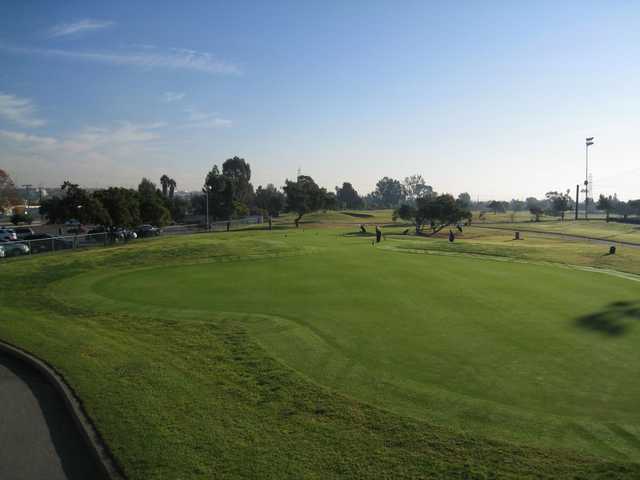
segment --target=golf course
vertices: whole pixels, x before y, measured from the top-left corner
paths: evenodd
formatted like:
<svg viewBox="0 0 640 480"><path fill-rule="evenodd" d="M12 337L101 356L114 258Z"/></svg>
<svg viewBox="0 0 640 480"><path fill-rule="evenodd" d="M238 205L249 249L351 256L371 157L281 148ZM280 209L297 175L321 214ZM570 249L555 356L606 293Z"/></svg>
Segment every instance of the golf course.
<svg viewBox="0 0 640 480"><path fill-rule="evenodd" d="M283 221L270 230L252 227L242 231L161 238L83 252L9 260L0 265L0 339L27 350L52 365L70 384L128 479L183 478L638 478L640 474L640 271L640 249L620 248L616 255L607 255L607 246L533 234L514 242L512 232L469 227L450 244L445 236L423 237L403 234L406 226L386 226L382 242L359 230L360 217L344 224L334 214L323 222L321 213L297 229ZM376 212L375 221L384 219L385 212Z"/></svg>

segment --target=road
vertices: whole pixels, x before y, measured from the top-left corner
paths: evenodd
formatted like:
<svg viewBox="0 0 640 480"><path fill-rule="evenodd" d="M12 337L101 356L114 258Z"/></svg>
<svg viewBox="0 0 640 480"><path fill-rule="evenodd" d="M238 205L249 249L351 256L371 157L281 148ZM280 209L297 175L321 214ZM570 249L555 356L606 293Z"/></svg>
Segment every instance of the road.
<svg viewBox="0 0 640 480"><path fill-rule="evenodd" d="M82 439L58 392L36 371L10 356L0 353L0 480L54 480L99 479L103 478L88 448Z"/></svg>

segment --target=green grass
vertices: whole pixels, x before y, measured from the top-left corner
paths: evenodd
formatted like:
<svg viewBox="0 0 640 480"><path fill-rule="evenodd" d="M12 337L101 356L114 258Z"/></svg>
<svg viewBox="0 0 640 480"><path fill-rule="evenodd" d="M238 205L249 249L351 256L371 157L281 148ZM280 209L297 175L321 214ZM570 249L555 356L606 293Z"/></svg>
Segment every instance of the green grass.
<svg viewBox="0 0 640 480"><path fill-rule="evenodd" d="M640 243L640 225L627 224L615 222L608 222L601 220L590 220L586 221L582 220L568 220L563 222L560 221L534 222L510 225L509 228L521 228L540 231L541 232L551 232L594 237L609 240L627 241Z"/></svg>
<svg viewBox="0 0 640 480"><path fill-rule="evenodd" d="M30 350L55 365L71 383L130 478L524 478L528 477L637 478L640 474L639 360L640 324L637 301L640 284L636 280L563 266L569 264L640 273L640 252L622 248L617 256L603 256L602 246L525 236L523 242L509 242L508 233L469 228L453 245L442 239L391 235L403 228L385 228L387 239L375 248L368 236L344 235L356 229L325 228L298 231L248 232L163 239L103 250L3 262L0 280L0 337Z"/></svg>
<svg viewBox="0 0 640 480"><path fill-rule="evenodd" d="M353 224L357 225L364 224L370 225L375 224L383 224L393 222L392 217L393 209L381 209L379 210L351 210L337 211L315 212L304 215L300 224L311 224L344 225ZM297 215L290 213L282 215L274 220L276 224L293 224L294 219Z"/></svg>

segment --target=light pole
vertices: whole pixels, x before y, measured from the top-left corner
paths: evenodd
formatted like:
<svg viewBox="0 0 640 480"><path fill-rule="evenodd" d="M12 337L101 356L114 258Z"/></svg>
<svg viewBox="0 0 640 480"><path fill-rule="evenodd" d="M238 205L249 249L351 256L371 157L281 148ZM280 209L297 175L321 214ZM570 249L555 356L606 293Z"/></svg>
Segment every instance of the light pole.
<svg viewBox="0 0 640 480"><path fill-rule="evenodd" d="M202 189L205 194L205 199L206 203L205 207L206 215L206 231L210 231L209 210L209 189L210 189L209 185L205 184L203 189Z"/></svg>
<svg viewBox="0 0 640 480"><path fill-rule="evenodd" d="M584 192L585 190L585 219L589 218L588 217L588 210L589 192L588 187L589 183L588 176L588 167L589 163L588 161L589 157L588 152L589 154L589 147L594 144L594 137L587 137L585 143L585 154L586 158L585 171L585 179L584 183L585 187Z"/></svg>

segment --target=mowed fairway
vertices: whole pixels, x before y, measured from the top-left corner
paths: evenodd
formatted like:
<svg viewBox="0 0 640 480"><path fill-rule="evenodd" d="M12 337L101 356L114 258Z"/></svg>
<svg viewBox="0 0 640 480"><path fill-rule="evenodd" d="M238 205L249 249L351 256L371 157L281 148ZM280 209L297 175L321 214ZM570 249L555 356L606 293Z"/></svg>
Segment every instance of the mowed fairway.
<svg viewBox="0 0 640 480"><path fill-rule="evenodd" d="M65 350L65 334L70 345L82 344L88 319L96 317L97 331L89 341L95 353L83 355L85 366L69 379L88 391L90 405L124 464L136 478L167 474L151 465L136 465L122 447L129 444L108 412L108 401L95 393L109 389L109 378L86 380L108 363L108 345L118 344L119 354L133 356L158 342L153 324L172 341L152 354L167 361L166 371L158 361L152 368L140 357L128 386L142 392L156 381L151 376L177 376L171 382L194 382L189 389L169 390L159 403L152 400L160 391L126 395L146 406L136 410L150 429L170 438L175 428L195 465L193 479L232 458L237 438L221 438L221 416L234 424L227 432L242 436L247 428L260 430L267 406L247 401L239 391L217 407L190 428L163 427L160 418L173 413L155 409L176 407L184 418L202 417L208 395L217 395L216 388L228 388L212 369L208 376L199 363L212 361L207 348L216 349L207 331L230 328L259 350L254 368L267 368L270 360L290 372L255 381L255 396L266 386L275 396L295 396L292 390L317 389L318 398L334 398L335 404L322 399L314 407L321 423L348 412L352 422L363 416L350 402L375 410L383 418L361 431L362 425L336 425L318 436L317 425L309 426L305 443L347 445L370 450L373 471L362 465L323 464L323 450L307 449L265 476L415 476L421 474L487 476L564 475L547 469L545 462L570 469L593 461L620 464L640 461L640 327L637 279L552 264L516 261L463 254L426 254L402 249L404 240L390 238L374 248L369 237L344 235L345 230L323 228L319 230L239 233L210 238L171 240L166 255L151 242L95 255L102 258L92 269L82 264L92 254L79 255L47 284L45 307L65 310L65 333L40 318L33 323L45 330L34 342L16 319L0 328L0 335L59 359ZM430 430L448 446L443 448L468 470L456 472L441 466L447 462L421 450ZM267 449L293 448L288 441L268 447L243 437L244 459L248 466L268 463ZM294 435L296 407L293 403L275 415L279 426L263 426ZM205 435L208 420L215 449L190 444L189 429L195 438ZM228 364L247 361L243 354L218 352L213 362ZM378 428L393 444L374 447L364 439ZM399 459L376 465L392 448L403 450ZM226 467L228 477L248 475L242 466ZM481 458L457 450L470 441ZM117 402L113 407L131 424L125 405ZM164 447L153 439L151 461ZM407 434L405 422L416 422L418 433ZM496 441L499 454L483 451ZM350 456L355 463L363 461L362 452Z"/></svg>

